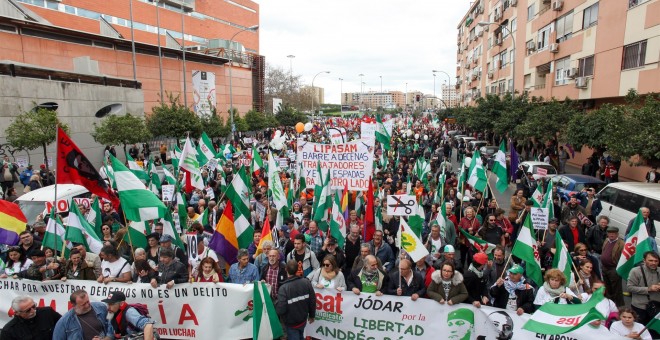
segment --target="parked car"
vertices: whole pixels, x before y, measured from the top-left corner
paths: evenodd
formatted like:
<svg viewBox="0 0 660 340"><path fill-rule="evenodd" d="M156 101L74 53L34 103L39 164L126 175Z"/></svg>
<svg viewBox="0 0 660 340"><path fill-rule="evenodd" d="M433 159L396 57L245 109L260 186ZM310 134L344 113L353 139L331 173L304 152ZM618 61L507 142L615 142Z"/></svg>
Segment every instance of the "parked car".
<svg viewBox="0 0 660 340"><path fill-rule="evenodd" d="M530 172L532 173L534 178L538 180L539 178L546 177L551 177L558 174L557 170L549 163L534 161L527 161L520 163L525 173ZM545 172L543 170L548 173L542 174L539 173L539 169L541 169L541 173Z"/></svg>
<svg viewBox="0 0 660 340"><path fill-rule="evenodd" d="M55 197L55 185L50 185L24 194L19 197L16 202L27 219L27 224L33 224L36 220L37 216L42 213L47 214L48 212L46 208L50 202L52 202ZM58 210L63 210L60 204L64 206L68 207L68 203L73 198L80 198L91 197L89 191L83 186L72 184L57 184L57 192ZM64 216L68 215L68 211L61 214Z"/></svg>
<svg viewBox="0 0 660 340"><path fill-rule="evenodd" d="M477 139L473 137L463 136L465 137L461 137L461 141L462 139L465 143L467 148L467 145L472 141Z"/></svg>
<svg viewBox="0 0 660 340"><path fill-rule="evenodd" d="M619 228L619 233L620 237L625 239L625 234L629 221L635 217L641 207L647 207L650 211L650 218L655 221L656 231L660 224L660 184L646 183L621 182L612 183L603 188L597 195L601 202L603 209L601 214L609 217L610 221L609 225ZM660 234L656 233L656 241L660 241Z"/></svg>
<svg viewBox="0 0 660 340"><path fill-rule="evenodd" d="M454 136L463 134L463 131L459 130L451 130L449 131L448 131L447 135L451 138L455 137Z"/></svg>
<svg viewBox="0 0 660 340"><path fill-rule="evenodd" d="M605 185L606 183L597 178L590 176L578 174L564 174L552 177L553 186L557 188L557 191L562 201L563 202L568 201L571 195L579 192L584 188L595 188L596 192L600 191Z"/></svg>
<svg viewBox="0 0 660 340"><path fill-rule="evenodd" d="M468 143L468 149L471 151L478 150L483 146L489 145L487 141L479 140L473 140Z"/></svg>
<svg viewBox="0 0 660 340"><path fill-rule="evenodd" d="M499 148L498 146L483 146L478 150L481 154L482 158L484 164L487 164L487 169L492 169L492 167L494 160L494 155L498 152ZM508 152L507 155L507 161L509 160L508 157Z"/></svg>

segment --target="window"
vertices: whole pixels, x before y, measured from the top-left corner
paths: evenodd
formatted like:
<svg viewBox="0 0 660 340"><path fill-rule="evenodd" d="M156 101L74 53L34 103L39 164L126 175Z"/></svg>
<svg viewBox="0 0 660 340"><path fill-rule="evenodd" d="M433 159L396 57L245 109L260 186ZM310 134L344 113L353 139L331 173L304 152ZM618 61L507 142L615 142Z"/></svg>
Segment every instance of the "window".
<svg viewBox="0 0 660 340"><path fill-rule="evenodd" d="M568 74L570 70L570 59L571 58L568 57L555 61L555 85L563 85L567 83L569 79Z"/></svg>
<svg viewBox="0 0 660 340"><path fill-rule="evenodd" d="M531 74L525 74L524 77L524 86L525 88L529 88L531 84Z"/></svg>
<svg viewBox="0 0 660 340"><path fill-rule="evenodd" d="M598 198L603 201L612 204L616 201L616 197L619 190L615 188L611 187L608 187L600 192L598 195Z"/></svg>
<svg viewBox="0 0 660 340"><path fill-rule="evenodd" d="M594 55L584 58L578 60L579 73L578 76L580 77L593 76L594 72Z"/></svg>
<svg viewBox="0 0 660 340"><path fill-rule="evenodd" d="M514 91L513 86L513 79L509 79L508 82L508 87L510 92L513 92Z"/></svg>
<svg viewBox="0 0 660 340"><path fill-rule="evenodd" d="M615 205L630 212L636 213L643 203L644 197L640 195L626 191L620 190L617 195L616 200L614 204Z"/></svg>
<svg viewBox="0 0 660 340"><path fill-rule="evenodd" d="M538 38L537 49L539 51L544 50L549 44L550 34L554 31L553 24L554 23L550 23L550 24L546 26L539 30L538 34Z"/></svg>
<svg viewBox="0 0 660 340"><path fill-rule="evenodd" d="M627 69L639 67L644 66L645 62L645 56L647 41L645 40L640 42L629 45L624 47L623 60L623 70Z"/></svg>
<svg viewBox="0 0 660 340"><path fill-rule="evenodd" d="M573 20L573 13L572 11L562 16L556 20L556 30L557 34L556 35L557 39L556 42L560 42L564 41L568 39L572 36Z"/></svg>
<svg viewBox="0 0 660 340"><path fill-rule="evenodd" d="M647 2L649 0L629 0L629 8L632 8L643 3Z"/></svg>
<svg viewBox="0 0 660 340"><path fill-rule="evenodd" d="M527 10L527 12L528 10L527 17L528 22L532 20L535 14L535 5L534 3L530 5Z"/></svg>
<svg viewBox="0 0 660 340"><path fill-rule="evenodd" d="M510 53L510 63L512 63L513 64L515 60L515 49L512 49Z"/></svg>
<svg viewBox="0 0 660 340"><path fill-rule="evenodd" d="M502 38L504 38L508 36L510 32L508 28L508 27L503 26L501 30L502 34Z"/></svg>
<svg viewBox="0 0 660 340"><path fill-rule="evenodd" d="M506 82L504 81L500 81L498 84L498 94L504 94L506 91Z"/></svg>
<svg viewBox="0 0 660 340"><path fill-rule="evenodd" d="M506 66L507 62L507 51L503 51L499 56L500 64L500 68L504 68Z"/></svg>
<svg viewBox="0 0 660 340"><path fill-rule="evenodd" d="M589 7L584 10L583 20L583 24L582 28L585 29L597 23L598 11L599 7L599 3L595 3L595 4Z"/></svg>
<svg viewBox="0 0 660 340"><path fill-rule="evenodd" d="M512 20L511 18L511 24L510 28L511 32L515 32L517 29L517 18L513 18Z"/></svg>

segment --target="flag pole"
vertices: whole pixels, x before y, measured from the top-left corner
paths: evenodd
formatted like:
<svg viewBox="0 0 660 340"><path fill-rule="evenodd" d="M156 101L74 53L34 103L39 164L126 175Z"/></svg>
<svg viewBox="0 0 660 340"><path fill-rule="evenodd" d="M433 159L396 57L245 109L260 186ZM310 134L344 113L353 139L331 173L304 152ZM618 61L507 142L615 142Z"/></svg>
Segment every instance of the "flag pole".
<svg viewBox="0 0 660 340"><path fill-rule="evenodd" d="M639 330L638 334L641 336L644 332L648 330L648 326L654 319L658 318L658 315L660 315L660 313L657 313L652 319L651 317L651 321L648 322L640 332Z"/></svg>
<svg viewBox="0 0 660 340"><path fill-rule="evenodd" d="M57 190L58 186L57 183L58 181L57 160L59 153L59 120L56 124L56 151L55 156L53 160L55 171L54 197L53 206L55 218L55 228L56 230L57 218ZM53 252L54 252L56 256L57 247L56 240L57 239L53 238L54 242ZM46 167L48 163L48 156L46 156ZM56 231L54 235L57 235Z"/></svg>
<svg viewBox="0 0 660 340"><path fill-rule="evenodd" d="M124 218L124 222L125 220L127 222L125 227L127 228L126 231L128 235L131 249L131 255L134 256L134 248L130 232L130 221L126 218L124 210L122 208L122 214ZM122 236L122 242L124 238ZM118 247L117 249L119 249L119 244Z"/></svg>
<svg viewBox="0 0 660 340"><path fill-rule="evenodd" d="M512 256L512 254L509 254L509 256L504 266L504 269L501 274L499 278L501 279L506 271L506 269L509 263Z"/></svg>

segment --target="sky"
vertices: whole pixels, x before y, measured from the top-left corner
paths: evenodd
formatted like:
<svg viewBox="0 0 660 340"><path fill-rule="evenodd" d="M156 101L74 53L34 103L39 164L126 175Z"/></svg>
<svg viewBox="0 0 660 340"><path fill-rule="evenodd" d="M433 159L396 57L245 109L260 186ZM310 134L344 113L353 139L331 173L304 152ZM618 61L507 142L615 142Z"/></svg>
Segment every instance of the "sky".
<svg viewBox="0 0 660 340"><path fill-rule="evenodd" d="M311 85L314 75L329 70L329 74L322 73L315 78L314 85L325 89L325 103L340 104L340 92L360 92L360 74L365 74L362 79L364 92L381 90L381 78L383 91L406 91L419 91L433 95L434 87L433 70L441 70L451 75L451 83L455 85L457 38L457 26L469 8L470 1L428 0L327 0L255 0L260 9L260 54L265 56L267 64L281 67L288 71L290 67L295 75L301 75L304 84ZM449 80L446 74L436 73L435 85L436 95L440 95L441 85ZM296 58L286 58L292 54Z"/></svg>

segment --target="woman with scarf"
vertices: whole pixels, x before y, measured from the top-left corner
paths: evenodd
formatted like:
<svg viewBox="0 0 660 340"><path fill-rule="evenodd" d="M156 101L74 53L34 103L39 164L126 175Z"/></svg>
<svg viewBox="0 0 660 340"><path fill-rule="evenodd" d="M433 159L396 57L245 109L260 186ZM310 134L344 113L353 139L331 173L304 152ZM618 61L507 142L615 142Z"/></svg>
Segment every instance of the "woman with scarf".
<svg viewBox="0 0 660 340"><path fill-rule="evenodd" d="M566 285L567 281L565 276L561 270L554 268L549 270L545 273L543 286L537 292L534 304L537 308L546 303L567 304L577 304L581 303L581 299L576 296Z"/></svg>
<svg viewBox="0 0 660 340"><path fill-rule="evenodd" d="M487 282L488 277L484 273L488 260L488 256L483 252L478 252L473 257L473 261L468 268L464 275L464 283L468 293L468 297L465 302L467 303L471 303L479 309L482 304L489 305L488 285Z"/></svg>
<svg viewBox="0 0 660 340"><path fill-rule="evenodd" d="M320 267L309 274L307 277L315 288L322 288L335 289L338 291L346 290L346 285L343 273L341 271L333 255L328 254L324 257Z"/></svg>
<svg viewBox="0 0 660 340"><path fill-rule="evenodd" d="M579 294L584 298L584 297L592 294L594 290L594 284L602 281L596 276L594 269L594 263L589 259L581 259L578 265L579 271L579 279L577 283L577 289Z"/></svg>
<svg viewBox="0 0 660 340"><path fill-rule="evenodd" d="M524 269L519 265L513 265L507 272L507 279L498 278L496 282L490 289L490 293L493 300L493 307L505 309L516 312L517 315L521 315L524 313L534 313L534 288L526 282L523 276Z"/></svg>
<svg viewBox="0 0 660 340"><path fill-rule="evenodd" d="M463 276L460 272L456 271L452 262L446 262L441 265L441 269L434 271L431 275L431 282L427 290L427 296L441 304L447 303L448 305L452 305L464 302L468 297L468 292L463 282Z"/></svg>
<svg viewBox="0 0 660 340"><path fill-rule="evenodd" d="M215 283L224 282L221 270L216 262L212 257L208 257L203 259L200 263L198 268L196 277L194 278L194 282L211 282Z"/></svg>

